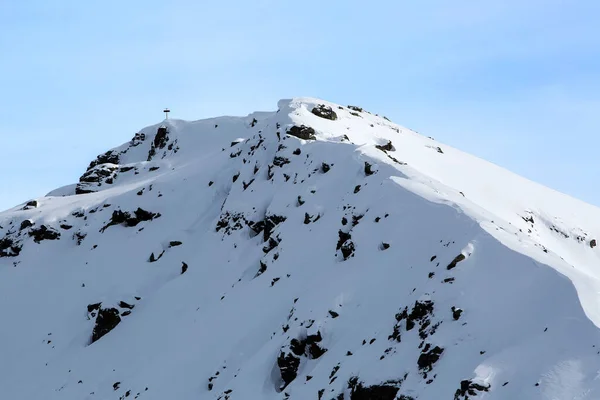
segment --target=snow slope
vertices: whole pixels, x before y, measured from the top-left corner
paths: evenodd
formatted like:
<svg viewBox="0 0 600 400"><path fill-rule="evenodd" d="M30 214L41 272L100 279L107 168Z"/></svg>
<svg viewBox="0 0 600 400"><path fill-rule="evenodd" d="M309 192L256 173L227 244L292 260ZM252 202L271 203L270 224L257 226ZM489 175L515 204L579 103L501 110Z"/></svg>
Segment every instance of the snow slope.
<svg viewBox="0 0 600 400"><path fill-rule="evenodd" d="M117 399L354 399L545 399L600 399L600 276L599 268L600 209L541 186L353 106L343 107L317 99L280 100L277 111L188 122L173 119L141 130L131 141L94 159L78 184L67 186L0 214L0 399L46 400Z"/></svg>

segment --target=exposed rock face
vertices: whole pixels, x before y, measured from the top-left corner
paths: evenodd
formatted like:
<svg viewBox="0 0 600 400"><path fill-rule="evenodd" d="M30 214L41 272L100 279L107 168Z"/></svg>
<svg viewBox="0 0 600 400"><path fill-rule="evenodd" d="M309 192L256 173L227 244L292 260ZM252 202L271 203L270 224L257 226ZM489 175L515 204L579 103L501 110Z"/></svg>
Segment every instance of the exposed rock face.
<svg viewBox="0 0 600 400"><path fill-rule="evenodd" d="M12 239L8 237L3 237L5 238L0 239L0 257L14 257L18 256L22 248L22 246L18 244Z"/></svg>
<svg viewBox="0 0 600 400"><path fill-rule="evenodd" d="M76 194L83 194L96 192L103 184L112 185L116 179L119 167L114 164L101 164L92 167L81 176L75 190Z"/></svg>
<svg viewBox="0 0 600 400"><path fill-rule="evenodd" d="M472 398L471 396L475 397L482 392L489 392L490 386L488 385L483 385L475 383L470 380L463 380L460 385L460 389L457 390L454 396L454 400L468 400Z"/></svg>
<svg viewBox="0 0 600 400"><path fill-rule="evenodd" d="M101 229L101 233L111 226L118 225L123 225L128 227L132 227L137 226L140 222L145 221L150 221L161 216L161 213L153 213L142 209L138 207L134 212L132 216L131 213L118 210L113 211L111 218L111 220Z"/></svg>
<svg viewBox="0 0 600 400"><path fill-rule="evenodd" d="M313 108L311 112L315 115L325 119L332 120L332 121L337 120L337 115L330 106L329 106L321 104Z"/></svg>
<svg viewBox="0 0 600 400"><path fill-rule="evenodd" d="M302 358L313 359L319 359L327 350L321 347L319 344L323 340L320 331L315 334L301 339L291 339L289 346L289 351L281 351L278 357L277 362L280 371L281 377L284 383L279 389L282 390L293 381L296 379Z"/></svg>
<svg viewBox="0 0 600 400"><path fill-rule="evenodd" d="M99 310L96 320L95 326L93 330L91 343L94 343L115 328L121 321L120 317L119 312L116 308L104 308Z"/></svg>
<svg viewBox="0 0 600 400"><path fill-rule="evenodd" d="M44 225L41 225L39 228L29 231L29 236L33 237L35 243L39 243L44 240L55 240L60 238L60 233L55 230Z"/></svg>
<svg viewBox="0 0 600 400"><path fill-rule="evenodd" d="M287 132L287 134L291 135L304 140L316 140L315 130L313 128L305 126L306 125L302 125L300 126L292 126Z"/></svg>
<svg viewBox="0 0 600 400"><path fill-rule="evenodd" d="M23 210L27 210L37 208L38 206L38 201L36 200L31 200L30 202L29 200L23 208Z"/></svg>

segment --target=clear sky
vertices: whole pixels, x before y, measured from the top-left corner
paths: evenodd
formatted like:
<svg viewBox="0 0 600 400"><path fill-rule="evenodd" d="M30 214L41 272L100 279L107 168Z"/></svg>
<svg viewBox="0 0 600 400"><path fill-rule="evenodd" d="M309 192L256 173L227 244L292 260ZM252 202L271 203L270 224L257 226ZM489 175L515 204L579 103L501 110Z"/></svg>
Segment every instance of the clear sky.
<svg viewBox="0 0 600 400"><path fill-rule="evenodd" d="M138 129L163 120L162 108L171 107L173 118L194 119L222 115L245 115L256 110L275 110L277 99L311 95L344 104L356 104L443 142L486 159L543 184L600 206L600 0L504 0L500 1L396 0L345 1L227 0L212 2L194 0L94 1L68 0L0 0L0 210L39 196L59 186L75 182L96 155L129 140Z"/></svg>

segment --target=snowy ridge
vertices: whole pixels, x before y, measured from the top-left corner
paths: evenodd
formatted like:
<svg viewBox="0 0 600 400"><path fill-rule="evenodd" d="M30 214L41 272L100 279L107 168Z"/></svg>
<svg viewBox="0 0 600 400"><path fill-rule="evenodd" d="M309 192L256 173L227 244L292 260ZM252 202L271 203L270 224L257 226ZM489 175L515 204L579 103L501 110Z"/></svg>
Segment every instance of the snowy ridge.
<svg viewBox="0 0 600 400"><path fill-rule="evenodd" d="M97 157L79 181L0 214L0 381L0 398L23 399L353 399L599 399L600 343L599 265L600 210L409 130L354 106L345 107L309 97L279 101L277 111L195 121L167 120L138 132L129 142Z"/></svg>

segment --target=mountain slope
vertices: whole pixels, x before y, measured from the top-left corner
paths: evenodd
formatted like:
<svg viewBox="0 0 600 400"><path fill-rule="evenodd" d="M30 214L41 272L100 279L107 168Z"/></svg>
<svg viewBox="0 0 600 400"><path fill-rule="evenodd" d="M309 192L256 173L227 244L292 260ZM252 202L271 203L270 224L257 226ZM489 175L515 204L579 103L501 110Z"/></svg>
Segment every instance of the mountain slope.
<svg viewBox="0 0 600 400"><path fill-rule="evenodd" d="M599 260L600 210L536 184L355 107L343 107L316 99L280 100L277 112L190 122L171 120L141 130L131 141L95 159L78 183L0 214L0 397L15 399L353 399L594 399L600 396L599 274L595 270Z"/></svg>

